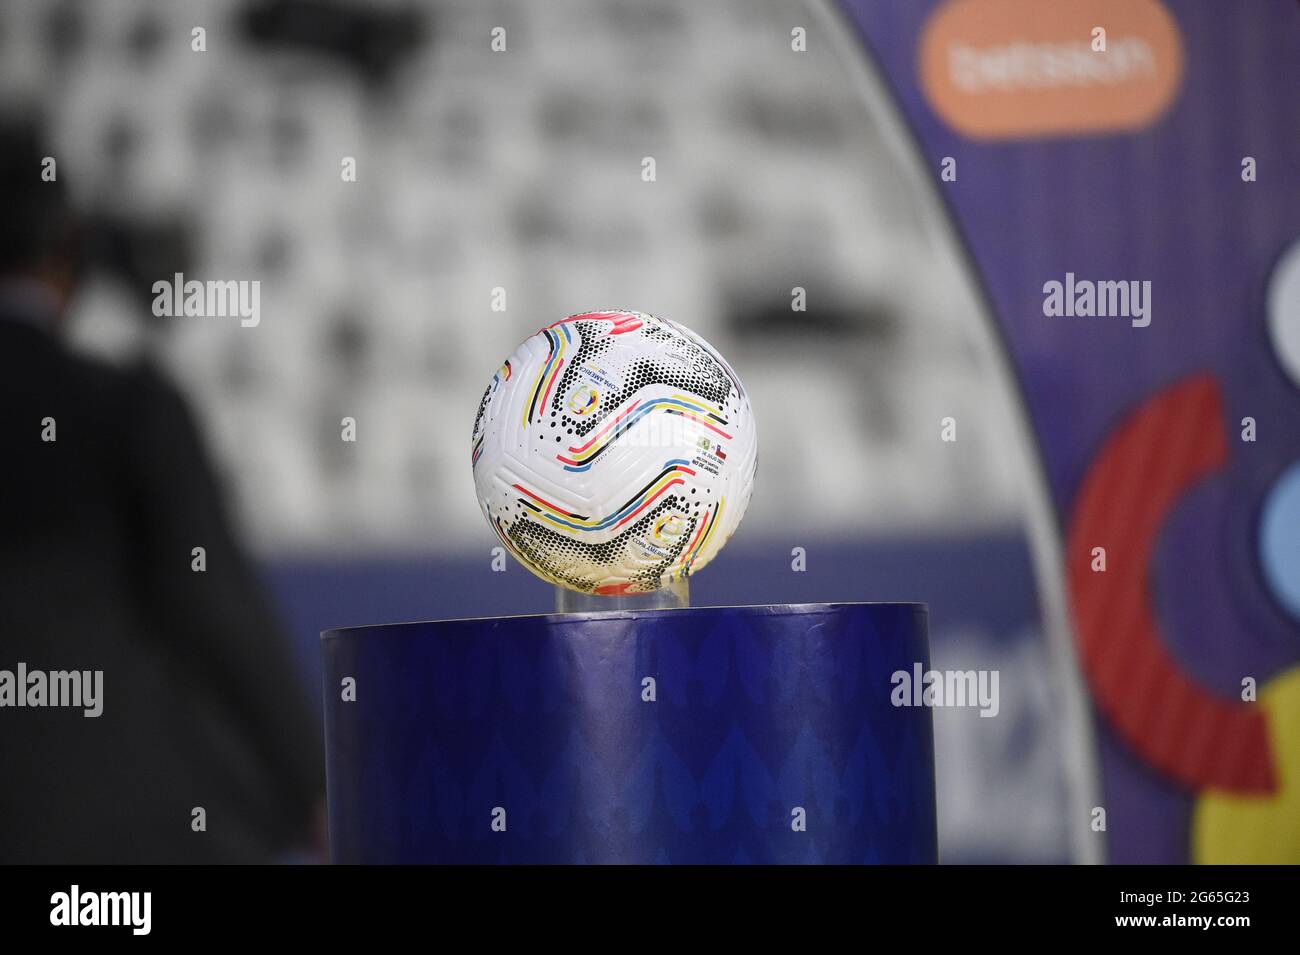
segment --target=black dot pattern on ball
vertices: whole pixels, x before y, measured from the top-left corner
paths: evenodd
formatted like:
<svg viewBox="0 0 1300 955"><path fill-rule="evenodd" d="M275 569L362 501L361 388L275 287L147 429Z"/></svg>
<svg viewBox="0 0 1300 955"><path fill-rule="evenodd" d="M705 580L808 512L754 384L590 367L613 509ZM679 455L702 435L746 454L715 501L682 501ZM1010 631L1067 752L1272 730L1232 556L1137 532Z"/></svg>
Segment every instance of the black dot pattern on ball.
<svg viewBox="0 0 1300 955"><path fill-rule="evenodd" d="M489 403L492 391L492 387L490 383L485 390L479 404L472 431L472 440L477 439L484 416Z"/></svg>
<svg viewBox="0 0 1300 955"><path fill-rule="evenodd" d="M579 349L560 377L551 400L552 413L562 412L561 425L573 428L580 437L585 436L641 389L653 385L664 385L695 395L722 407L732 408L733 389L729 377L718 362L705 348L649 316L644 316L641 334L647 339L657 342L662 350L681 356L687 364L652 358L637 358L625 370L621 391L601 400L599 408L590 417L574 418L562 406L562 396L567 395L585 361L608 350L616 341L605 333L604 322L597 320L577 321L574 325L581 338Z"/></svg>
<svg viewBox="0 0 1300 955"><path fill-rule="evenodd" d="M669 510L685 511L685 502L676 495L669 495L645 516L614 538L604 543L594 544L578 541L543 525L526 514L503 519L509 540L531 565L552 581L565 584L582 592L590 593L603 581L574 573L571 568L577 564L599 567L634 567L640 560L632 556L632 542L647 539L649 528L657 517ZM699 518L692 516L687 518L687 529L663 558L652 561L628 575L634 593L658 589L665 573L680 556L692 537Z"/></svg>

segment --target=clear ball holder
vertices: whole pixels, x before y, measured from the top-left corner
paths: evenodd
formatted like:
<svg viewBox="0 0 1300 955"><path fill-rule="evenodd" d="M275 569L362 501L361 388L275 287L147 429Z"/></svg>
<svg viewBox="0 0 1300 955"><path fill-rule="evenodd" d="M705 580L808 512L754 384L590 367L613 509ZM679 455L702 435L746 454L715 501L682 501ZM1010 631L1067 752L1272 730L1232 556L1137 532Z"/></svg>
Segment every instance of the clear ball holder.
<svg viewBox="0 0 1300 955"><path fill-rule="evenodd" d="M594 611L359 627L322 633L330 847L338 863L921 863L938 861L931 714L916 695L896 692L897 675L929 671L925 605L851 603L699 608L676 606L632 609L591 598ZM685 603L685 589L655 599Z"/></svg>
<svg viewBox="0 0 1300 955"><path fill-rule="evenodd" d="M583 593L558 586L554 587L556 613L587 613L605 611L683 609L690 607L689 578L680 578L652 592L626 596L607 596Z"/></svg>

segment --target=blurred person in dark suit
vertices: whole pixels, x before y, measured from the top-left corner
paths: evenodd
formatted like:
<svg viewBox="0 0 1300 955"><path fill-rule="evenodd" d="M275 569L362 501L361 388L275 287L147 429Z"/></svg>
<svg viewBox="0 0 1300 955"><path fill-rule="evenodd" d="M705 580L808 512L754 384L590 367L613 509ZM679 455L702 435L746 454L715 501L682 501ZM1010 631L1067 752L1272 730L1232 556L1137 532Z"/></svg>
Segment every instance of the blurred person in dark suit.
<svg viewBox="0 0 1300 955"><path fill-rule="evenodd" d="M189 410L178 391L148 363L121 370L75 354L59 340L59 323L77 283L76 228L60 181L42 182L42 150L33 123L0 123L0 447L0 671L102 671L102 714L87 718L81 708L21 707L0 698L0 863L269 862L319 842L323 779L318 726L289 655L286 640L224 513L218 486ZM206 571L191 569L196 546L206 550Z"/></svg>

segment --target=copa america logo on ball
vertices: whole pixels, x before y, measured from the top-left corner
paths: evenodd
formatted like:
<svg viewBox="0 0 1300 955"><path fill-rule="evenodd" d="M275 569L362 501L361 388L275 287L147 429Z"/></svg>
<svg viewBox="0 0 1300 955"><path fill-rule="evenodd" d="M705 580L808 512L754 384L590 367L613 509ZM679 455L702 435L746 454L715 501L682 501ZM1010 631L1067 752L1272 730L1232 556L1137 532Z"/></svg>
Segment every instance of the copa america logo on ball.
<svg viewBox="0 0 1300 955"><path fill-rule="evenodd" d="M633 310L603 310L573 315L544 328L523 342L494 375L482 398L474 424L471 456L477 493L483 513L508 550L529 570L551 583L580 592L614 596L647 593L698 571L715 556L738 526L751 496L757 460L757 433L748 397L734 371L708 342L678 324Z"/></svg>

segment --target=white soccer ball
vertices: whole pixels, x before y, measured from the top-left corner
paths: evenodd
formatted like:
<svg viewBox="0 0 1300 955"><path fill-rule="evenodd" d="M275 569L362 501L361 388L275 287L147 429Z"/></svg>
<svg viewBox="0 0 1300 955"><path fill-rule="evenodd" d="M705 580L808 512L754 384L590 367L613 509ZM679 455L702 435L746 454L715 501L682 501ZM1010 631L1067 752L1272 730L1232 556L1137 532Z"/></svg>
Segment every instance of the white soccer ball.
<svg viewBox="0 0 1300 955"><path fill-rule="evenodd" d="M547 327L523 342L493 377L481 401L473 428L472 458L476 490L484 514L509 551L532 572L547 581L579 592L612 595L645 593L700 570L718 553L741 521L752 492L757 456L757 435L749 400L736 374L709 344L680 325L638 311L610 310L577 314Z"/></svg>

